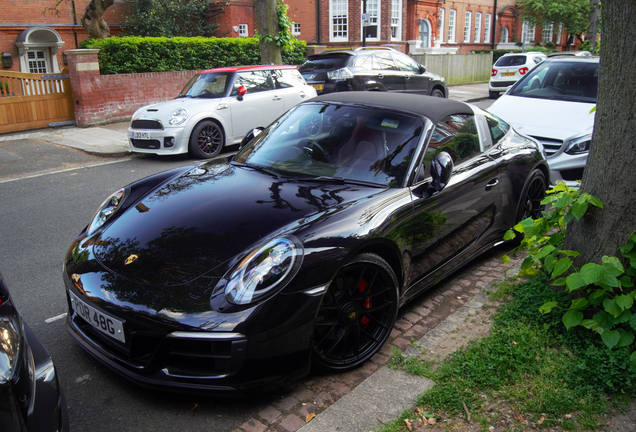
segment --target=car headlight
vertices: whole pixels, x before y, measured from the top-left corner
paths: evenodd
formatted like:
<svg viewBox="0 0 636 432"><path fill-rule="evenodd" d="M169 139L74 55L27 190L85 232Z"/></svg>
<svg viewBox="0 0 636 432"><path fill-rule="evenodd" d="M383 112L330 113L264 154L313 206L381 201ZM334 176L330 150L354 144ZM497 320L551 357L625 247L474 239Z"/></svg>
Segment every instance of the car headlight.
<svg viewBox="0 0 636 432"><path fill-rule="evenodd" d="M89 235L99 228L113 215L123 202L127 191L123 188L117 191L107 198L101 205L92 220L88 228L87 233Z"/></svg>
<svg viewBox="0 0 636 432"><path fill-rule="evenodd" d="M19 354L20 344L20 333L22 330L19 322L15 322L10 319L2 319L0 322L0 384L3 384L11 378L15 364Z"/></svg>
<svg viewBox="0 0 636 432"><path fill-rule="evenodd" d="M354 75L348 68L344 67L346 68L341 68L327 73L328 78L332 80L339 81L341 81L354 78Z"/></svg>
<svg viewBox="0 0 636 432"><path fill-rule="evenodd" d="M592 134L587 135L583 136L570 141L567 146L564 152L568 154L573 155L585 153L589 152L591 144Z"/></svg>
<svg viewBox="0 0 636 432"><path fill-rule="evenodd" d="M179 125L186 121L188 117L188 114L186 109L182 108L176 110L170 115L168 123L171 125Z"/></svg>
<svg viewBox="0 0 636 432"><path fill-rule="evenodd" d="M232 303L242 305L248 304L262 299L283 288L285 284L300 266L302 259L302 245L297 241L287 238L279 238L269 242L253 251L245 258L230 272L225 290L226 299Z"/></svg>

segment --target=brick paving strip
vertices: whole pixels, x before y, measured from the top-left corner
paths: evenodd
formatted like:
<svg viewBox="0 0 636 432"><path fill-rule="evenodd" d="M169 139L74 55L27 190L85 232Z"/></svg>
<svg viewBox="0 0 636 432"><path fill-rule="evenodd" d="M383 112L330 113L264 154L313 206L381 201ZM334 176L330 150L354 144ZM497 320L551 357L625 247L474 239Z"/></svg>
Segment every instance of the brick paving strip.
<svg viewBox="0 0 636 432"><path fill-rule="evenodd" d="M429 349L450 336L461 325L471 325L467 320L467 316L478 314L488 297L481 291L497 289L493 284L517 273L513 271L506 272L512 265L501 263L501 256L506 252L500 248L487 253L459 271L453 276L414 300L402 309L388 341L378 353L358 369L345 373L326 375L311 375L300 382L292 389L284 390L267 397L270 404L231 432L262 432L369 431L400 415L403 409L412 408L414 399L432 384L430 380L386 367L395 347L406 355L421 355L423 351L430 355ZM312 413L318 416L306 424L305 418ZM513 258L513 267L519 266L520 260Z"/></svg>

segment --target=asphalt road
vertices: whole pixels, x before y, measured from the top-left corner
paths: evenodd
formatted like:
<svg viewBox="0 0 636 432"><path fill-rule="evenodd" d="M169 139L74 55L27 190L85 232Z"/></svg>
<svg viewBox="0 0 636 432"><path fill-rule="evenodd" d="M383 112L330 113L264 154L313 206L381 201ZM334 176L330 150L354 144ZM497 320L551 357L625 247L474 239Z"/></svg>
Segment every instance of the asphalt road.
<svg viewBox="0 0 636 432"><path fill-rule="evenodd" d="M74 150L39 142L8 141L0 144L0 200L2 210L0 214L0 270L22 315L50 352L58 370L66 394L73 431L219 431L232 430L238 422L271 403L267 397L258 401L222 400L149 391L132 384L104 367L82 350L69 336L65 328L66 299L62 282L62 261L74 237L87 224L97 208L108 195L125 184L154 173L194 162L184 157L136 157L120 159L107 159L83 155ZM29 152L37 147L39 154Z"/></svg>

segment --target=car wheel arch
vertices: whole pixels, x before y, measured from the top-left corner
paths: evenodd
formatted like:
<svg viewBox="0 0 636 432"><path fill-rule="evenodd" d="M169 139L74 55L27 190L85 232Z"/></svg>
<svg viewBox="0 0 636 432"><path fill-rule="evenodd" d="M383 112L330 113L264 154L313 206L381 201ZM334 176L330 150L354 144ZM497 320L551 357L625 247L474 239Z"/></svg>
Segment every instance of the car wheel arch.
<svg viewBox="0 0 636 432"><path fill-rule="evenodd" d="M398 247L393 244L389 244L382 242L375 242L373 243L368 243L351 251L347 259L343 261L343 266L348 262L357 256L362 254L369 253L374 254L386 261L393 271L398 280L398 286L402 288L405 280L405 268L404 261Z"/></svg>
<svg viewBox="0 0 636 432"><path fill-rule="evenodd" d="M448 95L442 86L436 85L431 89L431 93L429 94L433 95L433 93L437 90L439 90L442 94L445 99L446 97L447 99Z"/></svg>

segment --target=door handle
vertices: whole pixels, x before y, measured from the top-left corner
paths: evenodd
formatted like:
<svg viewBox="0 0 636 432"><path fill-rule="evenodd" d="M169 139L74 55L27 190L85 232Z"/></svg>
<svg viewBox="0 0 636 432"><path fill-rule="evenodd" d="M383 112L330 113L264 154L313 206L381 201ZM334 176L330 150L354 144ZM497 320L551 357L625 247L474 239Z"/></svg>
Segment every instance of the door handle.
<svg viewBox="0 0 636 432"><path fill-rule="evenodd" d="M303 91L300 92L300 97L303 98L307 97L306 96L305 92Z"/></svg>
<svg viewBox="0 0 636 432"><path fill-rule="evenodd" d="M489 190L493 188L498 185L499 181L498 179L493 179L487 183L485 190Z"/></svg>
<svg viewBox="0 0 636 432"><path fill-rule="evenodd" d="M383 79L384 76L380 73L379 75L378 73L378 78L381 79Z"/></svg>
<svg viewBox="0 0 636 432"><path fill-rule="evenodd" d="M279 96L277 95L273 97L273 100L277 101L283 99Z"/></svg>

